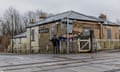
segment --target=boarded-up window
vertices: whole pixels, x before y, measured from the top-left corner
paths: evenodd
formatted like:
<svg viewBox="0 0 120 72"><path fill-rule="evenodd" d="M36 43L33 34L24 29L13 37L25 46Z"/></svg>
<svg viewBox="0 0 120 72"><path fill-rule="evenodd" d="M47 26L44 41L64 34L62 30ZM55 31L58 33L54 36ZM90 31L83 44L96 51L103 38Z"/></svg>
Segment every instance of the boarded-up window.
<svg viewBox="0 0 120 72"><path fill-rule="evenodd" d="M31 34L31 40L34 41L35 39L35 31L36 30L32 29Z"/></svg>
<svg viewBox="0 0 120 72"><path fill-rule="evenodd" d="M112 38L111 34L112 36L111 32L112 34L111 29L107 29L107 39L111 39Z"/></svg>

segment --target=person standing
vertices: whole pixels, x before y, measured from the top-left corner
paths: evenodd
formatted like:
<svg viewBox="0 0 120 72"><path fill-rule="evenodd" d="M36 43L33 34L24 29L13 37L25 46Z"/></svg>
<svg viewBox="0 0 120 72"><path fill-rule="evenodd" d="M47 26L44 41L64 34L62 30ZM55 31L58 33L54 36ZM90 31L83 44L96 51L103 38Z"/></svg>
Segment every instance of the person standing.
<svg viewBox="0 0 120 72"><path fill-rule="evenodd" d="M59 40L55 34L51 40L53 45L53 52L56 54L60 52L59 48L60 44Z"/></svg>

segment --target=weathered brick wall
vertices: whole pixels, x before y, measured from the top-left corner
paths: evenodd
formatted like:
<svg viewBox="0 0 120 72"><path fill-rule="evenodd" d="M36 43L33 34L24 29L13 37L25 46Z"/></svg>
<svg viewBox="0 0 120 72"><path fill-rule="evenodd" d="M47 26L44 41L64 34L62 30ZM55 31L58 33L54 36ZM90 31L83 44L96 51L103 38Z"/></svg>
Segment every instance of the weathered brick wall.
<svg viewBox="0 0 120 72"><path fill-rule="evenodd" d="M112 33L112 39L119 39L119 26L110 26L106 25L108 26L104 25L103 26L103 39L107 39L107 29L110 29Z"/></svg>
<svg viewBox="0 0 120 72"><path fill-rule="evenodd" d="M53 51L53 47L51 42L50 39L50 31L51 26L55 27L56 29L56 30L53 34L53 35L56 34L58 36L60 36L62 32L61 29L61 27L60 22L56 22L54 23L48 24L40 26L39 25L39 30L44 29L48 29L49 31L46 33L39 33L39 37L40 39L39 40L40 52L47 52L45 51L52 52Z"/></svg>
<svg viewBox="0 0 120 72"><path fill-rule="evenodd" d="M100 38L100 25L94 22L87 22L83 21L85 22L81 21L75 21L73 25L73 30L76 31L82 32L83 31L83 27L87 27L93 30L94 30L95 39L96 38Z"/></svg>
<svg viewBox="0 0 120 72"><path fill-rule="evenodd" d="M76 31L82 32L83 31L83 27L87 27L93 30L94 30L94 34L96 39L99 39L100 37L100 32L102 33L102 39L107 39L107 29L111 29L112 33L112 39L119 39L119 26L113 26L109 25L105 26L107 25L102 25L102 29L101 27L102 31L100 31L100 26L100 24L93 22L87 22L79 21L75 21L73 25L73 30Z"/></svg>

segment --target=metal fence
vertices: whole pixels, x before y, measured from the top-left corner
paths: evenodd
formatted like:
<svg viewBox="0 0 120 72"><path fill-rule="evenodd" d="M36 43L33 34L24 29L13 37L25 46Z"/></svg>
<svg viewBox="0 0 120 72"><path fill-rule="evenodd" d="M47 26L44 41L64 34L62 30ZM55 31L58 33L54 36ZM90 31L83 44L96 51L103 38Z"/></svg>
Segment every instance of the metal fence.
<svg viewBox="0 0 120 72"><path fill-rule="evenodd" d="M78 44L78 43L77 39L73 39L75 40L69 41L69 52L72 53L78 53L78 47L79 49ZM60 53L67 53L67 42L65 41L60 41Z"/></svg>

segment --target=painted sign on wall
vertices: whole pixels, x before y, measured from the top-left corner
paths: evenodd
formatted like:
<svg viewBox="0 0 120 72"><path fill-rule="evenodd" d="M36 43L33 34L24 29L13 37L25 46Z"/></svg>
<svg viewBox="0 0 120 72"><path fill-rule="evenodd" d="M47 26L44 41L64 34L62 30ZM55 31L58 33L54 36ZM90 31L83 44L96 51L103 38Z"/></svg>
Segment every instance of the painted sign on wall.
<svg viewBox="0 0 120 72"><path fill-rule="evenodd" d="M45 29L41 29L40 28L39 33L48 33L49 31L49 29L47 28L43 28Z"/></svg>

